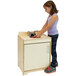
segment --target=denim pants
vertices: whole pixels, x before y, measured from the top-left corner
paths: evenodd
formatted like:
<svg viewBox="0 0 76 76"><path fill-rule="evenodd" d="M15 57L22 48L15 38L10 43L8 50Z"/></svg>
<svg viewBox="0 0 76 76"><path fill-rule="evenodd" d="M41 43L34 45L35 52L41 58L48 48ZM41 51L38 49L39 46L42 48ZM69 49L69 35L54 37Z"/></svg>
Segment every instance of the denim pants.
<svg viewBox="0 0 76 76"><path fill-rule="evenodd" d="M52 67L56 67L56 63L58 63L57 60L57 54L56 49L57 41L59 34L55 34L57 35L49 35L47 36L52 37L52 50L51 48L52 60L51 65Z"/></svg>

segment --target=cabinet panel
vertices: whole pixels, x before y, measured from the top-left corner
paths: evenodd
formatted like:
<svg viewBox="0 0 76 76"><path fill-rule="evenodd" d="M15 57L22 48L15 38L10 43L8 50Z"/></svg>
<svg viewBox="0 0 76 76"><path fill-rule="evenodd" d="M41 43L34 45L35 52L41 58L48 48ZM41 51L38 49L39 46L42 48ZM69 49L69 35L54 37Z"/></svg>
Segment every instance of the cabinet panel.
<svg viewBox="0 0 76 76"><path fill-rule="evenodd" d="M49 58L50 46L50 42L46 43L42 43L30 44L24 45L24 70L27 71L25 70L30 70L34 69L41 68L45 67L49 65Z"/></svg>

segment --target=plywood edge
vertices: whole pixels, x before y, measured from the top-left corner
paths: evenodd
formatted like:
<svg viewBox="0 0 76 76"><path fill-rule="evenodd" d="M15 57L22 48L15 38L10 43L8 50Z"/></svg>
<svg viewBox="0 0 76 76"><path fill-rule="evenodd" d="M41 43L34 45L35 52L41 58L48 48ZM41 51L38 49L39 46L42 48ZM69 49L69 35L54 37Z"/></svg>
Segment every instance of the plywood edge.
<svg viewBox="0 0 76 76"><path fill-rule="evenodd" d="M49 59L49 63L51 63L51 55L52 43L52 39L51 37L50 44L50 50Z"/></svg>
<svg viewBox="0 0 76 76"><path fill-rule="evenodd" d="M24 39L23 41L23 72L22 72L24 76Z"/></svg>
<svg viewBox="0 0 76 76"><path fill-rule="evenodd" d="M24 57L23 53L24 49L23 44L24 46L24 41L19 35L18 38L18 65L22 72L23 73L24 73L24 69L23 62L23 55Z"/></svg>

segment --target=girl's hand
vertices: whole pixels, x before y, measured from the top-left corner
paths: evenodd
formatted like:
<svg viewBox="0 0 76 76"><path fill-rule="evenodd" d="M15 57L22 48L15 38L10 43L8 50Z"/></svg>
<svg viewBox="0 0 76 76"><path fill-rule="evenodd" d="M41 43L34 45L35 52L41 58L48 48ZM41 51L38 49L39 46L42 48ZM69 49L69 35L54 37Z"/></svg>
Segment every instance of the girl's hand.
<svg viewBox="0 0 76 76"><path fill-rule="evenodd" d="M41 35L39 31L36 35L37 38L40 38L41 36Z"/></svg>

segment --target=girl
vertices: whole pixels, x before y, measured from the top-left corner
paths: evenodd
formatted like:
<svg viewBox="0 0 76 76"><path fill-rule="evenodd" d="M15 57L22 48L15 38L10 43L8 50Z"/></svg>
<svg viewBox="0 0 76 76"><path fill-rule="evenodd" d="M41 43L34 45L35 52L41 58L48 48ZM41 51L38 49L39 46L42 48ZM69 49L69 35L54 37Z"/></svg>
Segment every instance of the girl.
<svg viewBox="0 0 76 76"><path fill-rule="evenodd" d="M47 20L45 24L42 28L36 35L37 38L39 38L42 34L48 30L48 36L51 37L52 37L52 52L51 50L52 57L52 61L48 67L43 71L47 73L55 72L56 70L56 66L58 66L57 57L56 49L57 39L59 35L58 31L56 27L57 27L58 17L57 12L58 14L58 11L54 2L50 0L46 2L43 6L45 10L49 15Z"/></svg>

